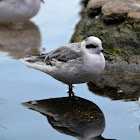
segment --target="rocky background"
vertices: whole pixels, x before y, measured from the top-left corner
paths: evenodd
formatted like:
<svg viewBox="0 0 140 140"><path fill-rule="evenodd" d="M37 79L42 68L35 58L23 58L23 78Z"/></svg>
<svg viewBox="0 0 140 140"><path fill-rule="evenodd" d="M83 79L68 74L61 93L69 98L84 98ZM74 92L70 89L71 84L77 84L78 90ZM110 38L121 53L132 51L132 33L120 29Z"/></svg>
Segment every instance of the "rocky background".
<svg viewBox="0 0 140 140"><path fill-rule="evenodd" d="M82 3L83 9L80 14L81 14L81 19L76 28L75 32L71 38L71 42L79 42L91 35L97 36L101 39L103 43L103 47L108 51L115 54L111 56L105 55L106 59L106 67L104 72L101 77L97 79L93 79L94 82L87 84L89 85L89 89L95 93L99 94L103 96L106 96L112 99L123 99L127 101L132 100L137 100L140 95L140 0L84 0L80 3Z"/></svg>

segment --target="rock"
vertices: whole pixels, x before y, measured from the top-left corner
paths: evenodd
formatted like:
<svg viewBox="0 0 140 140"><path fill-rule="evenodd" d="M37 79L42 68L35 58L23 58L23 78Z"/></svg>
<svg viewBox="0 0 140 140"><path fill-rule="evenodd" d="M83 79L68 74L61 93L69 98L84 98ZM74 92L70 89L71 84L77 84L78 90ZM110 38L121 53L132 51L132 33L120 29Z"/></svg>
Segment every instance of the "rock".
<svg viewBox="0 0 140 140"><path fill-rule="evenodd" d="M102 5L108 0L99 0L101 1L97 0L90 0L87 5L86 7L88 10L89 14L94 15L98 15L100 13Z"/></svg>
<svg viewBox="0 0 140 140"><path fill-rule="evenodd" d="M101 8L102 6L107 0L90 0L87 5L88 10L89 9L92 9Z"/></svg>
<svg viewBox="0 0 140 140"><path fill-rule="evenodd" d="M138 13L140 13L140 2L136 0L129 0L131 1L125 0L114 0L116 1L112 0L90 0L87 5L86 7L88 12L93 15L95 15L101 11L101 12L103 15L103 20L107 22L109 21L113 21L115 20L119 21L124 19L128 17L127 16L128 14L132 15L134 14L130 14L136 12L137 14L137 16L134 15L133 19L134 18L139 19L140 17ZM98 12L96 12L97 10Z"/></svg>
<svg viewBox="0 0 140 140"><path fill-rule="evenodd" d="M132 95L131 97L135 97L134 95L138 95L136 98L139 96L140 84L140 0L109 0L105 1L101 0L90 0L83 8L81 15L81 19L77 25L75 32L71 38L71 42L79 42L91 35L99 37L103 43L103 48L110 52L114 54L114 56L105 55L106 59L106 67L104 72L102 76L94 81L92 85L96 85L100 90L103 87L110 89L111 88L116 89L116 95L120 93L117 90L122 90L122 94L128 95L127 94ZM102 86L97 83L103 83ZM130 95L128 100L131 100ZM104 83L103 81L104 78Z"/></svg>
<svg viewBox="0 0 140 140"><path fill-rule="evenodd" d="M81 0L81 2L85 7L87 5L90 0Z"/></svg>
<svg viewBox="0 0 140 140"><path fill-rule="evenodd" d="M118 54L121 58L122 56L125 60L131 57L129 56L132 55L139 55L140 53L140 31L139 12L135 12L129 11L127 18L126 17L126 11L122 10L122 12L123 14L119 16L114 19L116 21L118 18L118 22L113 22L109 20L108 19L108 23L104 22L105 18L104 20L104 16L101 10L97 17L95 14L92 18L91 15L90 16L87 7L86 9L87 6L83 9L82 15L81 13L82 18L78 25L77 24L76 30L73 36L72 37L71 42L77 42L81 41L85 38L91 35L93 35L99 37L103 42L103 47L112 52L113 53ZM107 4L105 3L111 2L112 4L112 0L109 0L103 4L103 6ZM87 5L90 3L94 1L94 2L97 0L90 0ZM136 11L135 6L133 11ZM127 0L123 0L123 2L124 4L124 1L128 1ZM111 17L107 18L110 19L111 19ZM125 20L120 20L120 19L124 19Z"/></svg>
<svg viewBox="0 0 140 140"><path fill-rule="evenodd" d="M127 7L125 2L122 2L120 0L114 1L110 0L106 2L102 7L102 11L104 20L107 21L118 20L122 20L126 18L127 16L127 14L129 10L129 8ZM121 4L119 3L121 2Z"/></svg>
<svg viewBox="0 0 140 140"><path fill-rule="evenodd" d="M140 12L129 12L127 16L128 18L129 19L134 20L136 22L140 22Z"/></svg>
<svg viewBox="0 0 140 140"><path fill-rule="evenodd" d="M115 0L110 0L106 2L102 7L102 11L103 17L105 21L116 20L122 20L126 18L127 18L127 14L129 13L138 12L140 9L140 7L136 5L136 3L125 0L121 0L113 1Z"/></svg>
<svg viewBox="0 0 140 140"><path fill-rule="evenodd" d="M118 67L113 64L111 65L107 64L104 72L101 76L93 80L95 81L93 82L88 83L89 90L90 90L95 94L102 96L107 97L113 100L117 100L132 101L137 101L140 96L140 73L136 73L125 70L127 71L125 71L119 67Z"/></svg>

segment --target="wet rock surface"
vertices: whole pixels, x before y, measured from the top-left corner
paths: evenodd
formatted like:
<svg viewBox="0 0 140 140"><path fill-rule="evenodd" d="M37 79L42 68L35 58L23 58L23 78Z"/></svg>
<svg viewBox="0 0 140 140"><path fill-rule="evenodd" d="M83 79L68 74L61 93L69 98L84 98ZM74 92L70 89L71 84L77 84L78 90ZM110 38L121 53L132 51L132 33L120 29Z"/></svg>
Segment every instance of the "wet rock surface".
<svg viewBox="0 0 140 140"><path fill-rule="evenodd" d="M132 101L138 101L138 100L140 96L140 74L136 74L126 71L119 73L121 72L116 72L114 68L114 70L107 68L106 67L105 71L101 77L94 80L94 82L89 82L88 84L89 90L93 92L95 94L105 97L107 97L113 100L117 100Z"/></svg>
<svg viewBox="0 0 140 140"><path fill-rule="evenodd" d="M83 10L81 12L81 19L77 25L75 32L71 38L71 42L79 42L89 36L93 35L98 37L102 40L103 44L103 48L110 52L115 54L111 56L105 55L106 61L106 67L104 72L101 76L96 79L93 79L92 84L90 84L90 88L92 91L97 93L95 88L102 89L102 95L110 96L110 87L113 91L114 95L116 92L116 97L109 96L111 99L120 99L133 100L137 100L140 95L140 1L138 0L83 0L82 2L83 6ZM127 94L130 97L126 97ZM98 89L98 94L100 94L99 91Z"/></svg>

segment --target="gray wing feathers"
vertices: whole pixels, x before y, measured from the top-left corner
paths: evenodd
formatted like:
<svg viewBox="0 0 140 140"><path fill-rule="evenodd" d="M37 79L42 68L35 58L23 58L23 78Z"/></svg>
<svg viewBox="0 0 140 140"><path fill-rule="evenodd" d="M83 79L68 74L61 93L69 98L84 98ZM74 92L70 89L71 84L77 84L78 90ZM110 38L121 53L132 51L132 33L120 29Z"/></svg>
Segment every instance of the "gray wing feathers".
<svg viewBox="0 0 140 140"><path fill-rule="evenodd" d="M68 44L59 48L55 50L50 53L48 53L50 54L46 56L45 61L52 60L50 59L55 59L59 61L66 62L70 60L73 60L78 58L81 57L81 52L79 48L80 48L80 44L78 43L71 43L69 44Z"/></svg>
<svg viewBox="0 0 140 140"><path fill-rule="evenodd" d="M70 44L66 44L65 46L60 47L53 51L49 53L37 55L35 56L29 56L29 59L27 61L30 63L34 63L38 61L43 62L44 62L48 65L51 65L51 60L54 59L58 61L64 62L68 62L67 61L76 59L82 56L82 54L80 48L80 43L68 43Z"/></svg>

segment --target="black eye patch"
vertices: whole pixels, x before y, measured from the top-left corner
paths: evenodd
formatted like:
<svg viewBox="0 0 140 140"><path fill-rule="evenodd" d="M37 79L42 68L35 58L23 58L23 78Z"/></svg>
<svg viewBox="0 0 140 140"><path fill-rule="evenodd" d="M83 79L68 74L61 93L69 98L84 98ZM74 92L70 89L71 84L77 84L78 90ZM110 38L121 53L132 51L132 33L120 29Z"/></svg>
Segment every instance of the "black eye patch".
<svg viewBox="0 0 140 140"><path fill-rule="evenodd" d="M91 49L89 48L94 48L98 47L92 44L88 44L90 45L86 45L86 48Z"/></svg>

